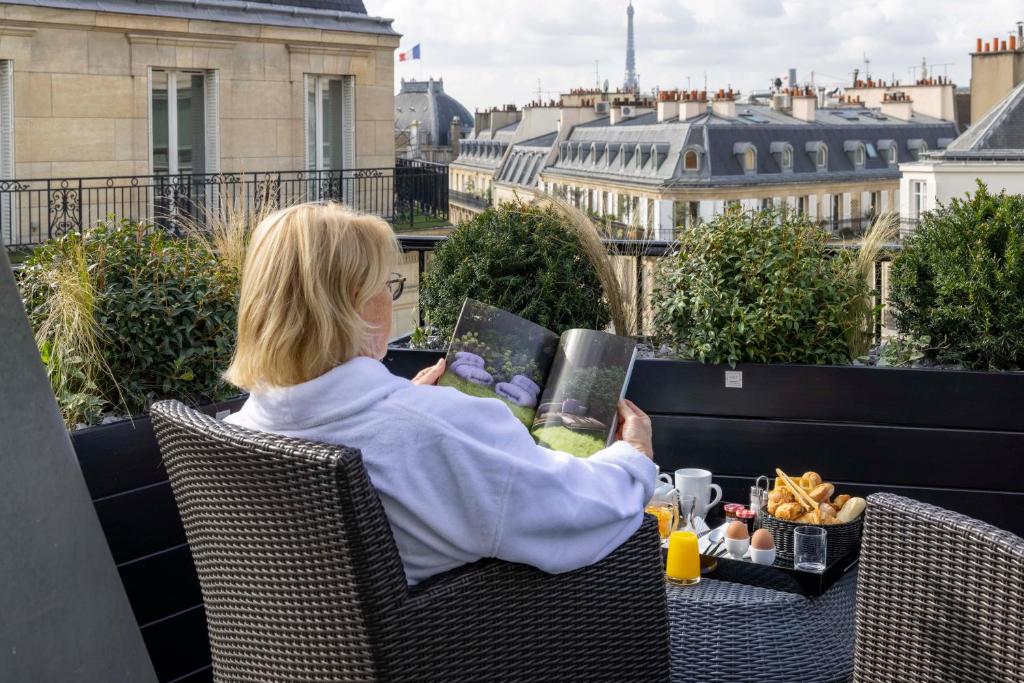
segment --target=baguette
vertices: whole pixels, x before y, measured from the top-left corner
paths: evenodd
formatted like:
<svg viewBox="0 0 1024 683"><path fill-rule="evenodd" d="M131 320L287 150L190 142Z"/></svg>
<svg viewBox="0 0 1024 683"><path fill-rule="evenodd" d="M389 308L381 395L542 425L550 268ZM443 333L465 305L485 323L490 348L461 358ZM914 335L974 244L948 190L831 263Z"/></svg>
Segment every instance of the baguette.
<svg viewBox="0 0 1024 683"><path fill-rule="evenodd" d="M858 497L853 497L846 501L836 516L840 523L848 523L853 521L860 517L866 507L866 499Z"/></svg>

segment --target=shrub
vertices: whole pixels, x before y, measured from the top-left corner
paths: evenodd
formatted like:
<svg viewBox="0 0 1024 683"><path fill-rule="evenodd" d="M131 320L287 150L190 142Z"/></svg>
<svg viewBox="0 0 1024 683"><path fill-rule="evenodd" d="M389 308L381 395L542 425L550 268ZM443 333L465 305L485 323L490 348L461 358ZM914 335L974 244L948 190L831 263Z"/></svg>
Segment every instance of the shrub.
<svg viewBox="0 0 1024 683"><path fill-rule="evenodd" d="M741 362L833 364L848 364L866 344L870 334L863 305L871 291L860 271L858 257L846 250L829 251L826 234L802 218L769 210L757 213L729 212L680 234L678 255L664 258L653 297L656 334L683 355L703 362L735 364Z"/></svg>
<svg viewBox="0 0 1024 683"><path fill-rule="evenodd" d="M552 207L512 203L489 209L458 226L437 249L422 280L420 302L426 316L444 339L451 335L465 299L471 298L521 316L558 333L571 328L604 329L609 323L609 311L598 276L578 236L564 224L564 218Z"/></svg>
<svg viewBox="0 0 1024 683"><path fill-rule="evenodd" d="M175 237L131 223L109 220L81 235L71 234L42 246L26 263L18 282L59 403L69 425L95 422L103 411L116 410L135 415L145 411L153 400L170 397L192 403L225 397L236 393L220 377L233 349L237 308L238 271L222 263L201 241Z"/></svg>
<svg viewBox="0 0 1024 683"><path fill-rule="evenodd" d="M903 333L930 340L930 354L940 363L958 363L974 369L1019 369L1024 367L1024 195L990 194L980 181L976 192L924 216L914 233L905 241L902 251L894 260L891 277L892 288L891 297L897 327Z"/></svg>

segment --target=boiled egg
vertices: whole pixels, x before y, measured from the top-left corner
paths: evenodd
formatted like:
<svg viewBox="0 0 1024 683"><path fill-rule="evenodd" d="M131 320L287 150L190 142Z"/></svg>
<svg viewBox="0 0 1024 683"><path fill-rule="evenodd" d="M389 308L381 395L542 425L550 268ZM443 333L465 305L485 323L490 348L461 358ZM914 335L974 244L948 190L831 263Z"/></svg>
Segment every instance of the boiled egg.
<svg viewBox="0 0 1024 683"><path fill-rule="evenodd" d="M725 536L728 539L738 539L736 540L748 539L749 535L747 527L743 522L737 521L733 521L726 527Z"/></svg>
<svg viewBox="0 0 1024 683"><path fill-rule="evenodd" d="M769 550L775 548L774 540L770 532L766 529L759 529L753 533L751 540L751 547L760 550Z"/></svg>

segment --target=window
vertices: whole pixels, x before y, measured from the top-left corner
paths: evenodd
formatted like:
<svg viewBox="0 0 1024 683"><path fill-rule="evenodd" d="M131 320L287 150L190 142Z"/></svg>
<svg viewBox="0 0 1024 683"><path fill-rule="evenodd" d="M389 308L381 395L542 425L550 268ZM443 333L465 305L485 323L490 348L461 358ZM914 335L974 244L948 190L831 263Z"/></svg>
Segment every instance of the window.
<svg viewBox="0 0 1024 683"><path fill-rule="evenodd" d="M756 171L756 152L753 147L749 147L744 151L743 162L744 170L748 172Z"/></svg>
<svg viewBox="0 0 1024 683"><path fill-rule="evenodd" d="M799 216L805 216L807 213L807 196L798 196L796 203L796 211Z"/></svg>
<svg viewBox="0 0 1024 683"><path fill-rule="evenodd" d="M684 156L684 170L689 171L695 171L699 170L699 158L697 152L693 150L688 150Z"/></svg>
<svg viewBox="0 0 1024 683"><path fill-rule="evenodd" d="M885 154L885 158L890 165L894 165L898 162L897 150L896 145L891 145L893 146L888 147Z"/></svg>
<svg viewBox="0 0 1024 683"><path fill-rule="evenodd" d="M338 170L355 168L354 119L354 78L350 76L324 76L306 75L306 100L305 104L307 168L313 170Z"/></svg>
<svg viewBox="0 0 1024 683"><path fill-rule="evenodd" d="M784 170L792 170L793 164L792 149L787 147L782 151L781 158L781 168Z"/></svg>
<svg viewBox="0 0 1024 683"><path fill-rule="evenodd" d="M911 218L915 219L920 218L922 214L926 211L927 203L927 185L926 181L915 180L910 182L911 202Z"/></svg>
<svg viewBox="0 0 1024 683"><path fill-rule="evenodd" d="M816 156L816 164L819 169L827 168L828 160L828 151L826 146L823 144L818 146Z"/></svg>
<svg viewBox="0 0 1024 683"><path fill-rule="evenodd" d="M654 199L648 198L646 203L647 215L647 227L649 231L653 231L655 226L655 203Z"/></svg>
<svg viewBox="0 0 1024 683"><path fill-rule="evenodd" d="M863 167L865 162L865 150L863 146L858 146L854 152L854 162L855 166L859 167Z"/></svg>
<svg viewBox="0 0 1024 683"><path fill-rule="evenodd" d="M154 175L201 174L218 172L217 121L216 72L176 71L153 69L150 76L151 136L152 171Z"/></svg>
<svg viewBox="0 0 1024 683"><path fill-rule="evenodd" d="M0 178L15 178L14 159L14 122L13 99L13 60L0 60ZM8 208L4 206L4 219L10 218ZM6 225L14 225L9 219Z"/></svg>
<svg viewBox="0 0 1024 683"><path fill-rule="evenodd" d="M622 194L618 194L617 205L616 219L620 220L624 220L628 209L628 203L629 199L627 195Z"/></svg>

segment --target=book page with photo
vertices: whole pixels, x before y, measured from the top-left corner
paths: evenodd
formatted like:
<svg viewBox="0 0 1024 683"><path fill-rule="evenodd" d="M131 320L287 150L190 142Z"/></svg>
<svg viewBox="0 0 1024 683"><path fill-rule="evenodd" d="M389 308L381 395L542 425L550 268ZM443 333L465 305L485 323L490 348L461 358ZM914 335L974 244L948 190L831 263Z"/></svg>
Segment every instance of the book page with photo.
<svg viewBox="0 0 1024 683"><path fill-rule="evenodd" d="M512 314L467 298L457 324L447 356L447 368L438 385L454 387L472 396L501 399L541 445L582 457L588 456L607 446L614 437L617 425L617 403L624 394L635 357L635 340L593 330L568 330L561 337L543 327Z"/></svg>

